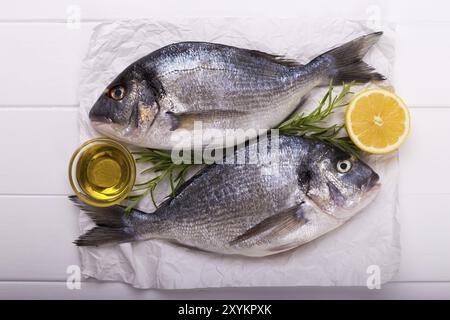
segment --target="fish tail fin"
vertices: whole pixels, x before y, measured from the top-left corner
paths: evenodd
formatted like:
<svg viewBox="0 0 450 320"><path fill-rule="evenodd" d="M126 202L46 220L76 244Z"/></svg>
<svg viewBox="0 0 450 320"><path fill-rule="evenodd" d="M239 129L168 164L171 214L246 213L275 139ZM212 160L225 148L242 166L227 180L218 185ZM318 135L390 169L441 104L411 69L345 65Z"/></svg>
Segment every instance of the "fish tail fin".
<svg viewBox="0 0 450 320"><path fill-rule="evenodd" d="M134 227L129 223L131 218L126 216L125 209L124 207L117 205L108 208L94 207L86 204L80 200L75 196L69 196L69 199L95 222L97 226L91 229L74 241L74 244L78 246L97 246L105 244L110 244L128 242L135 240L135 236Z"/></svg>
<svg viewBox="0 0 450 320"><path fill-rule="evenodd" d="M114 244L118 243L131 242L133 239L133 237L127 233L121 228L116 228L100 226L96 226L88 231L73 242L75 245L80 247L85 246L98 246L108 244Z"/></svg>
<svg viewBox="0 0 450 320"><path fill-rule="evenodd" d="M326 63L327 67L327 77L324 83L327 86L331 80L335 83L349 82L354 81L358 83L365 83L374 80L385 80L386 78L382 75L380 73L374 72L374 68L370 66L362 60L369 50L379 39L383 33L381 32L375 32L357 38L338 47L330 50L319 56L312 61Z"/></svg>

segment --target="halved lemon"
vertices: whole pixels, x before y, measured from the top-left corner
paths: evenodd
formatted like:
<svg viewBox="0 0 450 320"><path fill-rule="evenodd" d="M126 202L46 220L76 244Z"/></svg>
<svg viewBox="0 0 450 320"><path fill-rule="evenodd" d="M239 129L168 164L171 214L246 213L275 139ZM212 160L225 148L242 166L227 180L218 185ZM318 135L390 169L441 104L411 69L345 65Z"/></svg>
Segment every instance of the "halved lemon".
<svg viewBox="0 0 450 320"><path fill-rule="evenodd" d="M371 88L363 91L356 95L350 102L346 112L345 121L346 129L351 140L362 150L370 153L381 154L385 154L396 150L405 141L410 129L410 114L409 110L401 98L394 93L385 89L377 88Z"/></svg>

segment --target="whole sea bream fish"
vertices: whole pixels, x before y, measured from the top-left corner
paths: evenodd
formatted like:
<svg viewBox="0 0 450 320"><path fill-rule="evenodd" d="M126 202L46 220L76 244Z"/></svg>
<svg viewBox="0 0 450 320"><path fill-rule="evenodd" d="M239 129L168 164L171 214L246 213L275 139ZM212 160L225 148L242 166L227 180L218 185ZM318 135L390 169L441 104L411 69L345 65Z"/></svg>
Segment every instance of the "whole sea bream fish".
<svg viewBox="0 0 450 320"><path fill-rule="evenodd" d="M369 166L356 158L328 144L295 136L279 136L277 149L270 144L267 153L260 152L256 163L234 164L215 164L205 168L182 187L173 198L167 201L152 214L133 209L128 215L120 205L107 208L91 207L78 200L75 196L70 198L98 224L74 242L79 246L93 246L151 239L163 239L199 249L224 254L236 254L248 256L264 256L286 251L308 242L340 226L373 200L379 189L378 176ZM243 156L249 159L249 145L236 151L235 157ZM272 162L275 151L278 159Z"/></svg>
<svg viewBox="0 0 450 320"><path fill-rule="evenodd" d="M314 87L350 81L366 82L385 78L361 60L383 33L378 32L363 36L322 54L305 65L277 56L254 50L243 49L226 45L202 42L183 42L171 44L155 51L133 63L117 76L98 99L90 111L89 116L94 127L100 132L106 135L128 143L144 147L169 150L181 145L186 145L184 138L193 136L195 124L201 122L201 130L216 129L215 133L231 138L227 143L217 142L218 146L234 144L239 135L232 129L241 129L246 131L246 138L252 138L262 131L274 128L294 112L302 100ZM200 138L200 146L216 145L210 136L205 135ZM192 145L192 141L187 138L187 144Z"/></svg>

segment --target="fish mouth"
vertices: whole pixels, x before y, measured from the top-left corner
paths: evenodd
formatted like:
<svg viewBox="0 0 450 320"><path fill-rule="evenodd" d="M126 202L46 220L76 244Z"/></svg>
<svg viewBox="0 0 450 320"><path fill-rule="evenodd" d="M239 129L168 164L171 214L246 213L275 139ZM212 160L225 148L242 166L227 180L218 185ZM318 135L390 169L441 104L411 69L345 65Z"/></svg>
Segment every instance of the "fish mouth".
<svg viewBox="0 0 450 320"><path fill-rule="evenodd" d="M379 174L374 173L366 183L360 188L363 194L361 198L357 203L353 203L353 205L346 207L345 202L344 195L331 183L327 183L327 186L332 198L335 203L335 209L339 208L337 212L331 210L317 201L307 193L305 193L305 197L311 201L311 202L316 208L339 221L345 221L364 208L374 200L378 194L380 190L382 185L379 180Z"/></svg>
<svg viewBox="0 0 450 320"><path fill-rule="evenodd" d="M346 221L352 217L366 207L371 203L372 203L377 196L381 187L381 183L376 182L366 191L363 192L364 194L360 200L352 205L347 207L343 206L338 208L336 212L328 212L326 209L325 212L330 216L334 218L339 221Z"/></svg>
<svg viewBox="0 0 450 320"><path fill-rule="evenodd" d="M105 116L91 114L90 113L89 118L93 125L109 124L113 121Z"/></svg>
<svg viewBox="0 0 450 320"><path fill-rule="evenodd" d="M133 126L125 126L118 124L107 118L102 117L98 120L91 120L91 126L98 132L108 137L124 142L137 144L139 140L140 134L140 129Z"/></svg>
<svg viewBox="0 0 450 320"><path fill-rule="evenodd" d="M371 176L368 182L361 187L363 188L361 188L363 192L369 192L374 188L379 189L381 185L380 181L379 183L380 178L378 174L374 172Z"/></svg>
<svg viewBox="0 0 450 320"><path fill-rule="evenodd" d="M115 125L110 119L103 117L97 117L93 118L90 118L90 122L92 127L98 132L109 137L117 137L118 132L120 132L118 127L117 129Z"/></svg>
<svg viewBox="0 0 450 320"><path fill-rule="evenodd" d="M365 196L363 200L361 202L359 206L358 211L362 209L372 202L375 199L379 192L382 184L380 182L376 182L369 190L365 192Z"/></svg>
<svg viewBox="0 0 450 320"><path fill-rule="evenodd" d="M379 191L379 188L380 190L382 184L379 182L378 182L372 186L368 192L374 192Z"/></svg>

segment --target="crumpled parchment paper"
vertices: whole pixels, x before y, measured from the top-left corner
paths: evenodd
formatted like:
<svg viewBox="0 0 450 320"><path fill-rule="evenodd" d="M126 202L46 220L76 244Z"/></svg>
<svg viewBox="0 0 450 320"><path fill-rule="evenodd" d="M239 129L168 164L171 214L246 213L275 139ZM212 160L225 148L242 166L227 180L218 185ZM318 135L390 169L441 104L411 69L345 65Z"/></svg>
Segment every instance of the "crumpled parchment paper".
<svg viewBox="0 0 450 320"><path fill-rule="evenodd" d="M382 284L390 280L397 271L400 259L399 226L396 218L398 194L397 188L399 167L397 152L385 157L373 156L367 160L380 175L383 186L376 200L352 219L339 228L314 241L286 253L263 258L232 257L198 251L157 240L129 243L113 246L80 248L83 275L101 280L122 281L138 288L157 288L172 289L214 287L264 286L356 286L365 285L370 274L379 267ZM374 31L363 22L332 19L320 20L221 18L203 19L174 19L162 21L142 20L102 23L95 28L82 67L82 75L80 85L80 140L84 141L98 135L91 127L88 118L89 109L112 79L132 62L156 49L173 42L193 40L215 42L284 55L304 63L327 50L364 34ZM370 51L365 60L390 79L394 62L394 29L389 25L382 25L378 27L385 32L379 43ZM325 92L324 87L313 91L303 110L314 108ZM90 229L94 224L81 212L80 217L80 233ZM140 208L149 212L154 210L150 202L145 202ZM343 121L342 114L336 114ZM362 87L354 87L357 92Z"/></svg>

